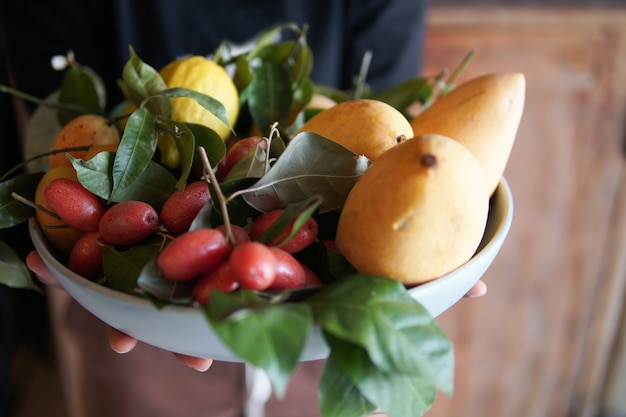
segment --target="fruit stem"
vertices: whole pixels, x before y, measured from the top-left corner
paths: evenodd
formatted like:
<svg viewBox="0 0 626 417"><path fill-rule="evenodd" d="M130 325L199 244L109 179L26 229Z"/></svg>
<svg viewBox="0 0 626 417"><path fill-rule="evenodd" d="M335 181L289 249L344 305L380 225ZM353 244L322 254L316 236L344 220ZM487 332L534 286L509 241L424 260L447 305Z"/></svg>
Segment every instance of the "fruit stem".
<svg viewBox="0 0 626 417"><path fill-rule="evenodd" d="M89 149L89 146L82 146L78 147L72 147L60 149L53 150L34 156L23 161L19 163L14 166L0 177L0 182L2 182L6 179L10 177L13 173L20 169L29 163L41 158L57 154L63 152L80 151Z"/></svg>
<svg viewBox="0 0 626 417"><path fill-rule="evenodd" d="M280 132L278 128L278 122L274 122L271 126L270 128L270 132L267 139L267 145L265 163L264 171L264 175L268 172L270 163L270 150L271 144L274 138L274 136L278 137L280 140Z"/></svg>
<svg viewBox="0 0 626 417"><path fill-rule="evenodd" d="M354 99L358 99L362 98L364 92L366 79L368 73L372 58L372 50L367 50L364 54L355 87Z"/></svg>
<svg viewBox="0 0 626 417"><path fill-rule="evenodd" d="M476 55L478 53L478 49L474 48L466 55L459 65L450 76L442 88L440 92L440 96L447 94L453 87L453 85L459 77L464 69L466 68Z"/></svg>
<svg viewBox="0 0 626 417"><path fill-rule="evenodd" d="M11 195L14 199L30 207L43 212L48 215L53 217L59 220L61 220L57 213L54 212L40 205L33 202L14 192Z"/></svg>
<svg viewBox="0 0 626 417"><path fill-rule="evenodd" d="M236 242L233 234L227 206L228 201L224 195L213 171L205 149L202 146L197 147L202 163L203 169L203 173L206 179L208 176L208 183L213 185L214 190L217 197L226 231L226 236L231 245L235 246Z"/></svg>
<svg viewBox="0 0 626 417"><path fill-rule="evenodd" d="M0 84L0 91L5 93L10 94L25 100L39 105L43 107L54 108L52 109L63 110L76 111L82 113L88 113L89 111L84 107L79 105L68 103L60 103L48 100L44 100L10 87L6 85Z"/></svg>

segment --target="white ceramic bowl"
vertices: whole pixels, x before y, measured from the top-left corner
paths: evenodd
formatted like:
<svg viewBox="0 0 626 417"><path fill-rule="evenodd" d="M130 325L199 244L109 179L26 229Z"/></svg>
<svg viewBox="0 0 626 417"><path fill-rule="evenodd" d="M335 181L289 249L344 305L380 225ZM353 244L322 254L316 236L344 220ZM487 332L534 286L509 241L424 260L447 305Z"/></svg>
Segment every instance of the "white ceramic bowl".
<svg viewBox="0 0 626 417"><path fill-rule="evenodd" d="M233 354L212 330L203 313L196 308L173 305L158 309L147 299L113 290L87 280L70 271L54 257L37 221L33 217L29 224L30 234L35 247L63 288L82 306L107 324L144 342L166 350L193 356L211 358L222 361L241 362L239 358ZM409 294L426 308L434 318L452 306L479 280L490 265L499 251L510 227L513 211L513 201L507 181L503 179L493 197L485 236L475 256L464 265L440 278L408 290ZM321 359L327 357L329 350L318 327L314 327L301 357L302 361Z"/></svg>

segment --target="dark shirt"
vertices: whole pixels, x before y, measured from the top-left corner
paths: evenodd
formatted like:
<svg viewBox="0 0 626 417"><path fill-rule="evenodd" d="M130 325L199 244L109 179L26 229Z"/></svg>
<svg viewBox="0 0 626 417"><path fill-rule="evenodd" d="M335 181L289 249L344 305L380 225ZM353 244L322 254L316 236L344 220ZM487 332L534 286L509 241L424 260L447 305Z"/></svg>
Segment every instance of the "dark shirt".
<svg viewBox="0 0 626 417"><path fill-rule="evenodd" d="M318 83L343 88L351 88L353 78L358 72L365 50L373 50L368 82L376 89L384 88L417 74L420 69L426 0L276 0L272 1L250 0L81 0L43 0L39 1L3 0L5 10L0 11L6 18L8 56L14 69L18 88L38 96L45 96L60 85L61 74L51 70L50 57L73 50L79 62L95 69L105 79L109 92L118 93L115 82L129 56L128 46L132 45L138 56L158 70L174 58L188 54L210 55L223 39L238 43L248 41L262 30L276 23L294 22L300 25L307 23L309 27L307 38L314 54L313 80Z"/></svg>

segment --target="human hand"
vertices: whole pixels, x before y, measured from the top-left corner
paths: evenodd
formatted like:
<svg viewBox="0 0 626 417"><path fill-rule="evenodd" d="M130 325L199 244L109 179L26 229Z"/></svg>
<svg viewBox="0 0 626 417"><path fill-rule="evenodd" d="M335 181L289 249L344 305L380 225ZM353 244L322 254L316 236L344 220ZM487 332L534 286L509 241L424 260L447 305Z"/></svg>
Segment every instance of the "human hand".
<svg viewBox="0 0 626 417"><path fill-rule="evenodd" d="M54 286L59 286L56 279L47 267L40 256L35 250L27 254L26 263L28 267L38 278L43 284ZM137 344L138 340L111 327L109 327L108 334L109 343L112 350L121 354L127 353L133 350ZM208 370L212 364L213 360L206 358L201 358L173 353L178 360L185 365L201 372Z"/></svg>

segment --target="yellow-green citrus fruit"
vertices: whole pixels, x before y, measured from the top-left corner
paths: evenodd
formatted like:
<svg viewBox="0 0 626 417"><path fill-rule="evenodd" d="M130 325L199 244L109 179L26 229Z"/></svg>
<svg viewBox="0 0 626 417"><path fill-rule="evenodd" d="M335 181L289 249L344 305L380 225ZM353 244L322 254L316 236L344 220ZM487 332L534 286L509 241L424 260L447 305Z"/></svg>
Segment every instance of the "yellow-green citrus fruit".
<svg viewBox="0 0 626 417"><path fill-rule="evenodd" d="M369 99L359 99L339 103L320 112L307 121L299 130L316 133L340 144L360 155L364 155L371 160L375 160L382 153L402 141L413 137L413 131L409 121L402 113L390 105L381 101Z"/></svg>
<svg viewBox="0 0 626 417"><path fill-rule="evenodd" d="M226 110L227 118L232 127L227 126L211 113L191 98L172 98L172 118L177 121L204 125L214 130L224 139L228 138L239 114L239 96L238 91L232 79L224 68L213 61L202 56L191 56L171 62L161 69L160 74L168 88L183 87L205 94L221 102Z"/></svg>
<svg viewBox="0 0 626 417"><path fill-rule="evenodd" d="M398 280L407 285L413 285L434 279L455 269L471 258L481 241L487 221L489 197L481 168L471 153L462 145L450 138L440 135L421 135L399 144L378 157L356 183L348 196L339 218L335 242L338 250L360 273L384 276Z"/></svg>

